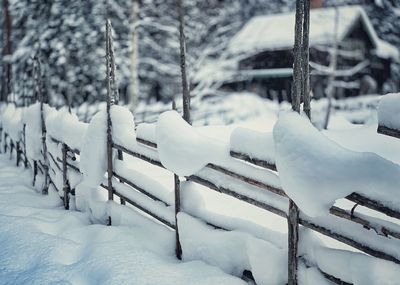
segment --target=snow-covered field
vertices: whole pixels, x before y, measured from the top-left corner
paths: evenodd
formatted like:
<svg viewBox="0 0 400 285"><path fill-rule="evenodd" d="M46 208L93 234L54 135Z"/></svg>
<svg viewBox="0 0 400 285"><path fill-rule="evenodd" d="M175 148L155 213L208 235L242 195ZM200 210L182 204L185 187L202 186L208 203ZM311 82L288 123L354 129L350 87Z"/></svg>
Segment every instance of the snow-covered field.
<svg viewBox="0 0 400 285"><path fill-rule="evenodd" d="M0 155L0 276L0 284L18 285L27 284L72 284L76 285L119 284L152 285L223 284L230 285L247 283L228 274L219 269L199 261L180 262L175 258L174 247L174 233L157 225L128 209L124 209L125 218L129 223L115 227L109 227L97 224L91 224L88 214L75 211L65 211L58 196L53 193L44 197L31 187L31 176L30 171L11 166L7 155Z"/></svg>

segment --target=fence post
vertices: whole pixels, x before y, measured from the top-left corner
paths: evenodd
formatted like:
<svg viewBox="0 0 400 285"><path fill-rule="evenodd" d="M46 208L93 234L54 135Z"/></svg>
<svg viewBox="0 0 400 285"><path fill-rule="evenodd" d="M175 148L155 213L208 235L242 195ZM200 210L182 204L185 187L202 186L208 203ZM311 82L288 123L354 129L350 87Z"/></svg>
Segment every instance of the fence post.
<svg viewBox="0 0 400 285"><path fill-rule="evenodd" d="M18 168L21 158L21 149L19 140L16 144L16 156L17 154L16 161L16 165Z"/></svg>
<svg viewBox="0 0 400 285"><path fill-rule="evenodd" d="M7 151L7 136L8 136L6 132L4 132L4 153L8 152Z"/></svg>
<svg viewBox="0 0 400 285"><path fill-rule="evenodd" d="M123 152L120 150L117 151L117 156L118 160L124 161L123 160ZM124 200L121 196L120 198L120 201L121 205L125 205L126 203L125 198ZM124 183L120 180L119 179L120 183Z"/></svg>
<svg viewBox="0 0 400 285"><path fill-rule="evenodd" d="M184 30L185 25L184 20L184 9L183 0L177 0L177 4L179 21L179 31L180 53L180 66L181 74L182 88L183 118L187 123L191 124L190 111L190 90L187 78L186 61L186 40ZM180 180L178 175L174 174L175 190L175 212L176 234L176 256L178 259L182 259L182 248L180 242L178 222L177 216L181 209L180 200ZM175 101L173 101L173 109L176 109Z"/></svg>
<svg viewBox="0 0 400 285"><path fill-rule="evenodd" d="M41 126L42 138L41 136L42 148L43 161L44 179L45 179L44 184L42 190L42 194L46 195L48 194L49 182L49 164L47 154L46 133L47 133L45 121L44 100L42 86L42 76L40 60L38 57L35 57L36 62L37 66L36 82L37 94L37 98L39 99L40 105L40 112Z"/></svg>
<svg viewBox="0 0 400 285"><path fill-rule="evenodd" d="M26 150L26 124L23 124L23 143L24 151L23 149L24 157L24 167L27 168L28 166L28 160Z"/></svg>
<svg viewBox="0 0 400 285"><path fill-rule="evenodd" d="M309 66L309 38L310 16L310 0L304 0L304 14L302 40L302 56L303 62L302 66L303 70L303 81L302 79L303 84L302 88L303 104L303 109L305 114L311 119L311 102L310 89Z"/></svg>
<svg viewBox="0 0 400 285"><path fill-rule="evenodd" d="M175 206L175 223L176 243L176 256L178 259L182 259L182 248L180 242L179 232L178 227L178 221L177 216L180 211L180 180L178 175L174 174L174 182Z"/></svg>
<svg viewBox="0 0 400 285"><path fill-rule="evenodd" d="M112 28L111 23L109 19L107 19L106 24L106 71L107 73L106 77L107 87L107 158L108 164L107 162L108 200L111 201L114 199L114 190L112 185L113 169L113 155L112 146L113 148L112 131L111 108L115 103L118 99L117 90L115 79L115 61L113 48L112 35ZM108 225L112 225L111 216L108 216Z"/></svg>
<svg viewBox="0 0 400 285"><path fill-rule="evenodd" d="M177 216L180 211L181 207L180 205L181 201L180 196L180 180L178 175L174 174L174 186L175 206L175 226L176 242L175 249L176 257L181 260L182 258L182 247L180 241L179 232L178 221ZM172 109L176 111L176 104L175 100L173 100L172 105Z"/></svg>
<svg viewBox="0 0 400 285"><path fill-rule="evenodd" d="M308 62L308 53L305 53L305 48L304 44L306 44L308 49L308 25L305 13L305 9L310 6L306 2L311 0L296 0L295 29L295 39L293 52L294 56L293 73L293 77L292 96L291 100L293 110L300 113L300 105L302 97L304 99L305 111L309 115L309 104L307 94L305 94L305 89L308 88L308 81L304 82L306 78L304 73L304 69L308 70L308 66L304 67ZM299 222L299 209L295 203L295 202L289 199L289 205L287 221L288 223L288 285L297 285L298 261Z"/></svg>
<svg viewBox="0 0 400 285"><path fill-rule="evenodd" d="M3 135L3 128L1 125L0 128L0 147L1 145L3 138L2 139ZM1 148L1 146L0 149L0 153L2 153Z"/></svg>
<svg viewBox="0 0 400 285"><path fill-rule="evenodd" d="M67 154L68 148L66 144L64 143L62 143L62 162L63 182L63 188L64 198L63 196L64 208L67 210L69 210L69 201L70 187L67 174Z"/></svg>
<svg viewBox="0 0 400 285"><path fill-rule="evenodd" d="M14 144L12 139L10 137L10 161L12 158L12 153L14 149Z"/></svg>
<svg viewBox="0 0 400 285"><path fill-rule="evenodd" d="M33 176L34 174L33 179L33 187L35 186L36 182L36 178L38 171L37 165L37 161L35 160L34 159L33 166Z"/></svg>

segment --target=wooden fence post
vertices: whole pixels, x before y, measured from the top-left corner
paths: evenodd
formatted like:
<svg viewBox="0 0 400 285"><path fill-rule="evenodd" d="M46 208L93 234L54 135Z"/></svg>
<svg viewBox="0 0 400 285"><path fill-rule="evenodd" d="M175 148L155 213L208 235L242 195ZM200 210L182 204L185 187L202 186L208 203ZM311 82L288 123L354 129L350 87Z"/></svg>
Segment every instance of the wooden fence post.
<svg viewBox="0 0 400 285"><path fill-rule="evenodd" d="M191 123L190 112L190 90L187 78L186 59L186 40L184 30L185 25L184 20L184 9L183 0L177 0L178 11L179 19L179 30L180 52L180 66L181 72L182 88L183 110L183 117L189 124Z"/></svg>
<svg viewBox="0 0 400 285"><path fill-rule="evenodd" d="M115 78L115 60L113 48L112 35L112 28L111 23L109 19L107 19L106 24L106 68L107 76L106 74L107 90L107 158L108 164L107 162L108 200L111 201L114 199L114 190L112 185L113 169L113 154L112 147L113 149L112 131L111 108L118 100L117 89ZM108 216L108 225L112 225L111 216Z"/></svg>
<svg viewBox="0 0 400 285"><path fill-rule="evenodd" d="M12 159L12 155L14 148L14 144L12 139L10 137L10 159L9 157L10 161Z"/></svg>
<svg viewBox="0 0 400 285"><path fill-rule="evenodd" d="M42 195L47 195L49 186L49 164L47 154L46 133L47 133L45 121L44 99L42 87L42 75L40 59L37 57L35 57L36 63L37 64L36 85L37 98L39 99L40 105L40 109L41 129L42 135L41 140L42 144L42 148L43 164L42 164L44 172L44 184L42 190Z"/></svg>
<svg viewBox="0 0 400 285"><path fill-rule="evenodd" d="M68 179L68 175L67 170L68 169L67 164L67 156L68 148L66 144L64 143L62 143L62 162L63 182L63 190L64 198L63 196L64 208L67 210L69 210L69 201L70 187Z"/></svg>
<svg viewBox="0 0 400 285"><path fill-rule="evenodd" d="M0 146L1 146L2 140L3 142L3 137L2 139L3 135L3 127L0 127ZM2 153L1 148L1 147L0 148L0 153Z"/></svg>
<svg viewBox="0 0 400 285"><path fill-rule="evenodd" d="M118 160L124 161L123 160L123 152L119 149L118 148L117 155ZM120 201L121 205L125 205L126 203L125 199L121 197L120 196ZM124 183L120 178L119 182L120 180L120 183Z"/></svg>
<svg viewBox="0 0 400 285"><path fill-rule="evenodd" d="M20 141L19 141L17 142L16 143L16 165L18 168L21 158L21 152Z"/></svg>
<svg viewBox="0 0 400 285"><path fill-rule="evenodd" d="M177 4L179 20L179 31L180 53L180 64L182 87L183 118L187 123L191 124L190 111L190 90L187 78L186 61L186 40L184 30L185 25L184 20L184 9L183 0L177 0ZM182 259L182 249L180 241L179 232L178 221L177 216L180 211L181 207L180 194L180 180L178 175L174 174L175 194L175 212L176 234L176 256L178 259ZM173 100L173 107L175 110L176 105Z"/></svg>
<svg viewBox="0 0 400 285"><path fill-rule="evenodd" d="M38 171L37 162L38 161L34 160L33 165L33 181L32 183L33 187L34 187L36 183L36 178Z"/></svg>
<svg viewBox="0 0 400 285"><path fill-rule="evenodd" d="M26 124L23 124L23 143L24 151L23 149L24 157L24 167L27 168L28 166L28 160L26 150Z"/></svg>
<svg viewBox="0 0 400 285"><path fill-rule="evenodd" d="M8 152L7 151L7 137L8 135L5 131L4 134L4 153Z"/></svg>
<svg viewBox="0 0 400 285"><path fill-rule="evenodd" d="M180 180L178 175L174 174L174 182L175 190L174 188L175 198L175 221L176 245L176 257L181 260L182 258L182 249L180 241L178 226L178 221L177 216L180 211Z"/></svg>
<svg viewBox="0 0 400 285"><path fill-rule="evenodd" d="M174 174L174 186L175 206L175 226L176 242L175 249L176 257L181 260L182 258L182 247L180 241L179 233L178 220L177 216L180 211L181 207L180 206L181 201L180 196L180 180L178 175ZM172 109L176 111L176 104L175 100L173 100L172 105Z"/></svg>
<svg viewBox="0 0 400 285"><path fill-rule="evenodd" d="M309 18L310 0L296 0L295 31L294 55L292 97L292 109L300 114L300 107L301 99L303 99L303 108L306 114L310 117L309 77L308 73L309 69L309 53L308 49L309 41ZM299 209L295 203L295 202L289 199L288 224L288 285L297 285L298 261L299 224Z"/></svg>
<svg viewBox="0 0 400 285"><path fill-rule="evenodd" d="M304 0L304 14L302 40L302 56L303 62L302 66L303 70L303 81L302 79L303 84L302 88L303 104L303 109L305 114L311 119L311 102L310 89L309 66L309 38L310 16L310 0Z"/></svg>

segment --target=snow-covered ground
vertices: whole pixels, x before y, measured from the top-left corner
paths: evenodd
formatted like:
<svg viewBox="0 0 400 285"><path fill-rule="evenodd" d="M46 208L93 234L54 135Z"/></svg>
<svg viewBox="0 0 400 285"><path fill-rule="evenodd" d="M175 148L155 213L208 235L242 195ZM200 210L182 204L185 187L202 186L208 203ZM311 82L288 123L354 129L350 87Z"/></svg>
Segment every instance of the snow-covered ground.
<svg viewBox="0 0 400 285"><path fill-rule="evenodd" d="M239 279L226 274L221 270L199 261L181 262L174 257L174 234L170 231L154 224L129 209L125 209L126 223L116 227L109 227L97 224L91 224L88 214L75 211L65 211L58 196L50 192L50 196L43 196L31 187L31 176L30 171L11 166L8 156L0 155L0 275L0 284L74 284L79 285L94 284L121 284L150 285L225 284L230 285L247 283Z"/></svg>

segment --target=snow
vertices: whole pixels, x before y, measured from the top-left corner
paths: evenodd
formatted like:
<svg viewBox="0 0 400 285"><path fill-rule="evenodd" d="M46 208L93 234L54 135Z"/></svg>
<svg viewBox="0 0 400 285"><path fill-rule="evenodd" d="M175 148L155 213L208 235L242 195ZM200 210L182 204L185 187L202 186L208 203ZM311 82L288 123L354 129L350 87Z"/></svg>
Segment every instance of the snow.
<svg viewBox="0 0 400 285"><path fill-rule="evenodd" d="M20 168L10 167L6 156L0 155L0 221L2 228L0 235L0 262L2 266L0 278L2 284L74 284L96 285L100 284L175 285L212 285L217 284L232 285L247 284L238 278L228 275L219 269L199 261L180 262L174 256L174 233L153 223L126 207L119 206L111 207L114 221L119 225L110 227L92 224L88 213L64 210L57 195L42 196L30 187L30 173Z"/></svg>
<svg viewBox="0 0 400 285"><path fill-rule="evenodd" d="M362 253L357 253L344 250L329 248L315 238L310 230L304 230L301 232L300 251L305 253L308 262L323 271L334 276L335 276L343 281L356 285L365 285L384 284L389 285L397 283L400 277L400 266L392 262L387 261L372 257Z"/></svg>
<svg viewBox="0 0 400 285"><path fill-rule="evenodd" d="M397 208L400 203L396 198L400 184L400 166L373 153L354 152L344 148L326 137L313 127L307 119L293 112L281 113L274 129L274 139L277 157L276 163L283 189L295 202L305 214L314 217L328 214L330 208L337 199L345 197L354 192L360 193L382 202L386 205Z"/></svg>
<svg viewBox="0 0 400 285"><path fill-rule="evenodd" d="M151 194L156 197L168 204L172 206L175 202L174 199L174 195L172 191L171 191L166 187L162 184L148 175L143 174L131 167L126 163L122 161L116 160L114 163L114 169L117 174L123 177L127 178L140 188L144 189Z"/></svg>
<svg viewBox="0 0 400 285"><path fill-rule="evenodd" d="M187 123L183 119L176 111L167 111L160 115L157 123L156 132L159 157L164 166L175 173L181 176L187 176L197 172L206 166L209 162L213 162L216 157L220 157L223 154L229 153L227 146L211 138L202 135Z"/></svg>
<svg viewBox="0 0 400 285"><path fill-rule="evenodd" d="M393 93L382 96L378 109L378 115L379 125L398 130L400 130L400 93Z"/></svg>
<svg viewBox="0 0 400 285"><path fill-rule="evenodd" d="M278 248L269 242L254 238L247 234L242 232L217 230L190 216L184 213L178 213L178 224L180 228L180 235L183 251L183 256L184 260L203 260L209 264L222 268L226 272L235 275L240 276L244 270L252 270L254 276L257 284L261 285L278 284L286 284L287 280L287 250Z"/></svg>
<svg viewBox="0 0 400 285"><path fill-rule="evenodd" d="M104 175L107 169L107 153L106 149L107 141L107 112L104 110L97 113L92 119L89 124L84 138L84 142L82 146L80 157L80 169L84 177L84 182L87 186L96 187L102 183L104 179Z"/></svg>
<svg viewBox="0 0 400 285"><path fill-rule="evenodd" d="M363 152L370 152L375 153L382 157L395 163L400 164L400 143L398 139L389 136L385 136L377 133L377 124L375 123L370 125L348 125L350 126L340 125L345 128L338 129L340 128L329 129L328 131L323 131L324 135L346 148L354 151Z"/></svg>
<svg viewBox="0 0 400 285"><path fill-rule="evenodd" d="M26 124L26 133L25 131L26 139L26 152L29 159L34 160L38 160L42 157L41 153L42 145L42 127L40 103L38 102L28 107L24 111L22 121L23 124ZM56 110L52 108L45 104L43 105L44 115L44 119Z"/></svg>
<svg viewBox="0 0 400 285"><path fill-rule="evenodd" d="M127 108L120 106L116 105L112 105L110 109L110 112L112 124L112 129L113 139L117 138L123 138L121 139L127 138L127 140L129 140L134 132L134 118L132 113Z"/></svg>
<svg viewBox="0 0 400 285"><path fill-rule="evenodd" d="M143 123L139 125L138 126L136 131L137 133L137 137L148 140L153 142L156 141L156 124Z"/></svg>
<svg viewBox="0 0 400 285"><path fill-rule="evenodd" d="M83 144L81 148L79 168L82 174L82 181L76 186L75 197L76 206L78 210L91 212L92 215L96 221L104 221L108 216L105 202L108 201L104 195L106 191L100 191L96 188L103 182L107 168L107 154L106 150L107 146L107 142L106 138L107 134L107 114L106 110L100 111L93 117L88 126L83 140Z"/></svg>
<svg viewBox="0 0 400 285"><path fill-rule="evenodd" d="M248 154L251 158L255 158L267 161L268 163L275 164L275 151L272 133L271 132L263 133L254 131L244 128L236 128L231 135L230 142L231 150L239 153Z"/></svg>
<svg viewBox="0 0 400 285"><path fill-rule="evenodd" d="M150 212L155 214L163 219L173 225L175 224L175 217L174 215L175 211L175 207L169 207L160 202L152 200L146 195L134 190L128 186L124 184L119 182L115 179L113 179L113 186L116 191L128 199L134 202Z"/></svg>
<svg viewBox="0 0 400 285"><path fill-rule="evenodd" d="M287 238L286 233L282 233L268 228L264 223L261 227L257 218L262 217L262 221L267 216L267 212L252 206L243 203L233 198L227 199L227 196L219 193L211 193L215 195L206 195L211 191L193 182L183 181L181 184L181 208L185 213L219 227L229 230L234 230L247 233L257 238L266 240L280 248L285 247ZM256 212L252 217L245 219L252 211ZM216 207L211 207L213 203Z"/></svg>
<svg viewBox="0 0 400 285"><path fill-rule="evenodd" d="M88 126L87 124L80 122L77 116L73 114L70 114L66 108L54 112L46 118L46 129L48 134L55 139L62 142L65 142L70 148L79 150L83 144L84 137Z"/></svg>
<svg viewBox="0 0 400 285"><path fill-rule="evenodd" d="M19 141L21 138L21 134L23 126L23 124L21 124L21 120L23 112L22 108L18 108L13 104L8 104L3 113L2 118L4 131L6 132L15 143Z"/></svg>
<svg viewBox="0 0 400 285"><path fill-rule="evenodd" d="M232 54L253 54L260 51L268 50L281 49L293 46L294 38L295 14L293 12L289 13L253 17L231 41L229 45L229 52ZM338 24L338 39L341 40L345 38L348 32L359 18L365 27L373 42L377 55L386 58L399 59L399 51L393 46L379 39L366 13L362 7L356 5L354 6L341 6L337 7L339 14L340 20ZM310 45L332 45L334 40L335 8L311 9L310 18Z"/></svg>

